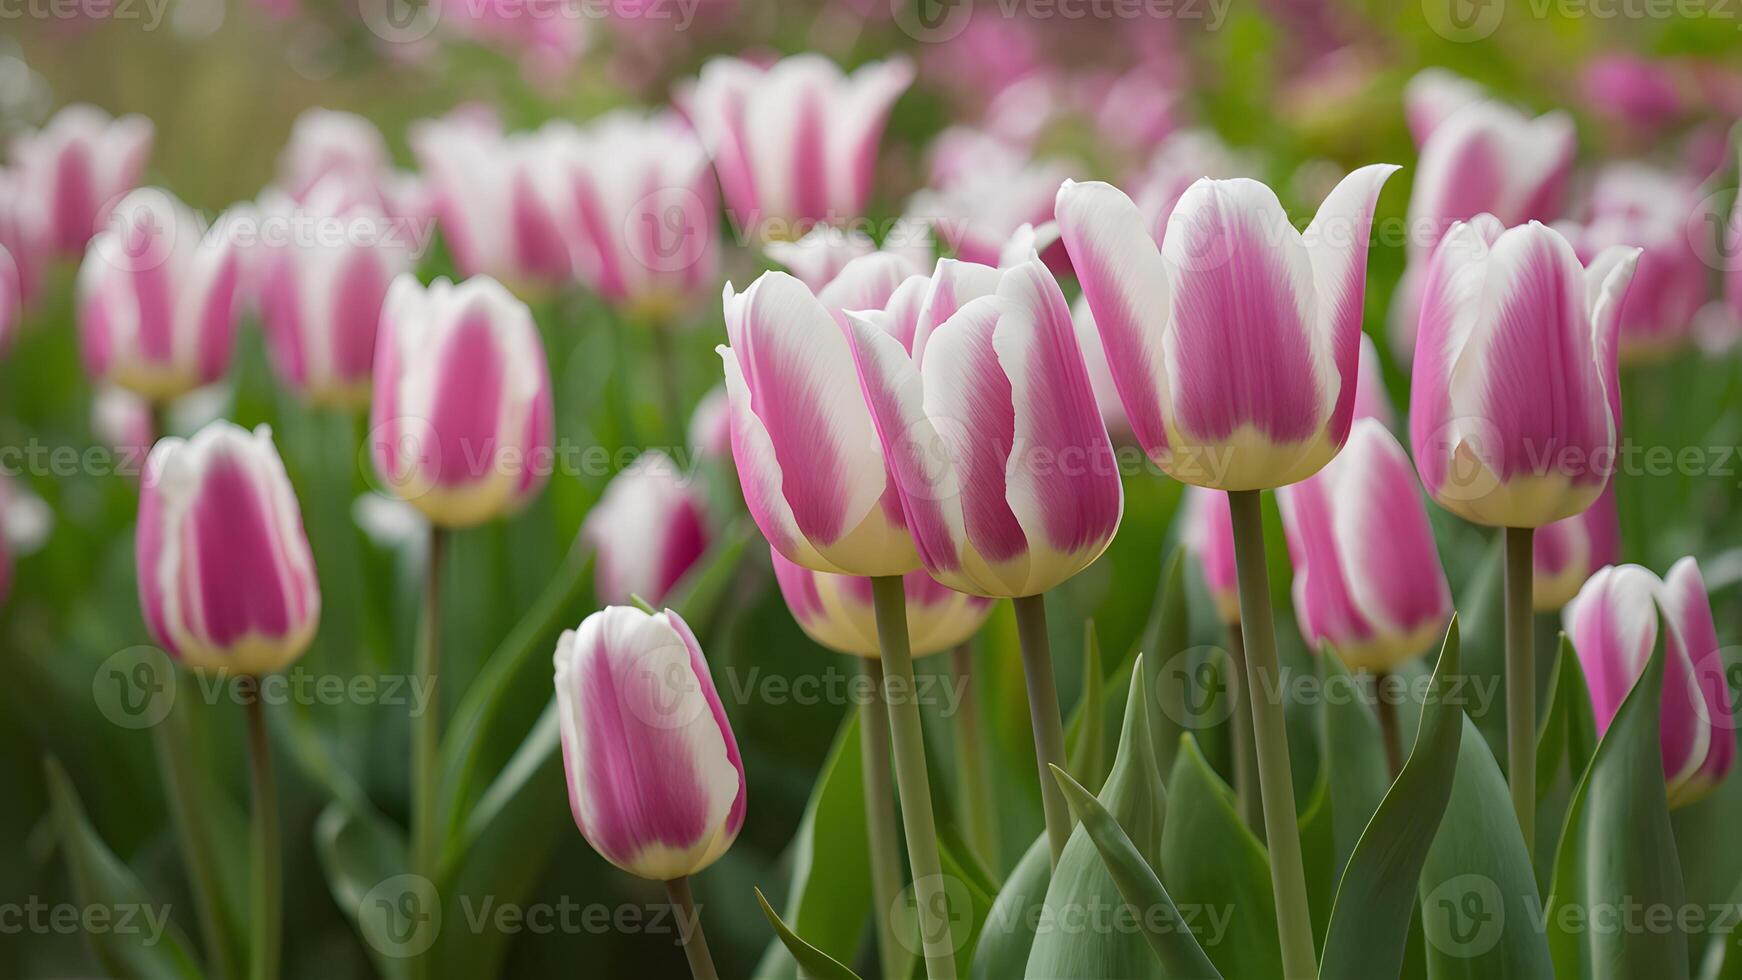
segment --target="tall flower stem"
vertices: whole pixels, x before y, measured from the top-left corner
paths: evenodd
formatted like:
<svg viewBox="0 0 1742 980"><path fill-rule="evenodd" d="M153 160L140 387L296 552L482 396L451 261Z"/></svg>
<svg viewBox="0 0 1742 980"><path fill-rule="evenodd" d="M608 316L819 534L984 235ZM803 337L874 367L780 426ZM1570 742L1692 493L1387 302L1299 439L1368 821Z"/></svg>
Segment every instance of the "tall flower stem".
<svg viewBox="0 0 1742 980"><path fill-rule="evenodd" d="M717 980L718 977L694 901L688 877L679 877L665 882L668 895L676 915L685 954L694 980Z"/></svg>
<svg viewBox="0 0 1742 980"><path fill-rule="evenodd" d="M428 540L422 608L414 665L414 683L432 695L423 712L412 719L411 783L413 798L411 824L413 872L434 883L437 877L439 854L438 840L440 775L439 660L440 598L440 577L447 532L432 524ZM428 955L418 955L412 963L414 977L428 976Z"/></svg>
<svg viewBox="0 0 1742 980"><path fill-rule="evenodd" d="M217 978L233 978L241 975L223 907L220 884L204 793L195 773L184 711L172 709L158 724L151 727L153 744L197 911L205 946L208 971Z"/></svg>
<svg viewBox="0 0 1742 980"><path fill-rule="evenodd" d="M662 414L665 418L668 435L673 441L673 451L685 445L686 414L684 410L681 367L672 333L676 326L670 317L653 317L646 320L643 326L651 335L655 358L655 365L660 393Z"/></svg>
<svg viewBox="0 0 1742 980"><path fill-rule="evenodd" d="M915 684L907 626L905 594L901 575L872 578L875 615L885 674L884 699L889 711L895 771L916 898L920 930L928 980L954 980L956 971L948 903L941 868L920 715L913 697Z"/></svg>
<svg viewBox="0 0 1742 980"><path fill-rule="evenodd" d="M1228 491L1234 540L1240 607L1262 804L1284 973L1287 980L1315 980L1318 971L1298 830L1290 760L1264 546L1260 490Z"/></svg>
<svg viewBox="0 0 1742 980"><path fill-rule="evenodd" d="M1238 623L1229 628L1229 653L1234 675L1234 696L1231 743L1236 800L1241 818L1254 833L1262 833L1263 813L1258 787L1257 760L1254 747L1252 701L1250 686L1247 682L1247 669L1243 633Z"/></svg>
<svg viewBox="0 0 1742 980"><path fill-rule="evenodd" d="M1504 532L1505 548L1504 568L1508 758L1508 773L1513 804L1528 853L1534 853L1535 819L1535 672L1532 599L1533 577L1533 528L1506 528Z"/></svg>
<svg viewBox="0 0 1742 980"><path fill-rule="evenodd" d="M1039 780L1052 864L1055 868L1071 833L1071 818L1062 790L1050 772L1049 765L1066 769L1063 728L1047 631L1043 595L1014 598L1013 603L1016 616L1039 775Z"/></svg>
<svg viewBox="0 0 1742 980"><path fill-rule="evenodd" d="M1382 671L1375 674L1375 696L1376 708L1390 779L1395 780L1400 773L1404 762L1399 721L1395 702L1387 690L1391 685L1392 674Z"/></svg>
<svg viewBox="0 0 1742 980"><path fill-rule="evenodd" d="M972 843L977 853L988 866L999 866L999 838L990 780L991 769L980 727L979 702L974 675L972 647L964 642L952 652L952 667L961 691L955 721L960 807Z"/></svg>
<svg viewBox="0 0 1742 980"><path fill-rule="evenodd" d="M252 879L250 980L276 980L279 972L282 930L282 861L276 791L273 773L269 736L256 678L249 678L244 705L247 723L252 785Z"/></svg>
<svg viewBox="0 0 1742 980"><path fill-rule="evenodd" d="M894 810L895 795L890 763L890 715L883 699L883 669L880 661L867 658L861 662L874 694L860 706L860 738L865 815L874 907L873 912L882 975L889 980L899 980L908 958L893 929L891 914L901 890L900 838Z"/></svg>

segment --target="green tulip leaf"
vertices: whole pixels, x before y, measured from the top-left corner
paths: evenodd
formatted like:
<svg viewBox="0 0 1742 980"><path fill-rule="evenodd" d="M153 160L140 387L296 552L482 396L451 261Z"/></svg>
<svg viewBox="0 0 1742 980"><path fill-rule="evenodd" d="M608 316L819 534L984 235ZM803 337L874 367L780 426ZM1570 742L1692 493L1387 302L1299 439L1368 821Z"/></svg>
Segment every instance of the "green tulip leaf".
<svg viewBox="0 0 1742 980"><path fill-rule="evenodd" d="M799 965L799 976L808 980L860 980L857 974L836 960L807 942L786 925L772 908L760 889L755 889L756 895L760 908L781 941Z"/></svg>
<svg viewBox="0 0 1742 980"><path fill-rule="evenodd" d="M1098 790L1105 777L1106 688L1099 642L1093 621L1085 622L1083 678L1084 688L1067 733L1066 744L1070 771L1086 785Z"/></svg>
<svg viewBox="0 0 1742 980"><path fill-rule="evenodd" d="M409 874L406 843L397 828L373 810L356 810L342 802L332 802L323 811L314 825L314 847L335 903L356 926L379 975L392 980L405 977L409 958L422 945L427 946L419 917L429 912L420 905L437 903L433 886Z"/></svg>
<svg viewBox="0 0 1742 980"><path fill-rule="evenodd" d="M979 934L969 975L974 980L999 980L1023 976L1035 938L1035 920L1030 913L1044 901L1051 879L1050 845L1043 831L1032 843L997 893Z"/></svg>

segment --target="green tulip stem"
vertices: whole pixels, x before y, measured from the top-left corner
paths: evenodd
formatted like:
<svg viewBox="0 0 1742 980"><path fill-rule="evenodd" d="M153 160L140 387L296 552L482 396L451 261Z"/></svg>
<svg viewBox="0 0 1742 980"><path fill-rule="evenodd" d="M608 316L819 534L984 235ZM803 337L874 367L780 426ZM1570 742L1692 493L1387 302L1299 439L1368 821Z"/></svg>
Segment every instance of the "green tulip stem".
<svg viewBox="0 0 1742 980"><path fill-rule="evenodd" d="M901 891L900 837L894 809L895 795L890 759L890 716L883 700L883 670L880 660L865 658L861 663L873 694L860 707L860 738L865 816L873 898L873 911L881 973L888 980L903 980L902 967L911 962L894 931L892 913Z"/></svg>
<svg viewBox="0 0 1742 980"><path fill-rule="evenodd" d="M174 708L157 724L151 727L154 749L199 918L209 973L221 980L241 975L228 924L224 915L219 877L204 792L204 788L195 773L184 710Z"/></svg>
<svg viewBox="0 0 1742 980"><path fill-rule="evenodd" d="M440 774L439 671L440 589L441 566L446 542L446 531L432 524L428 539L421 619L418 632L414 676L418 689L432 692L430 703L412 719L411 783L413 796L411 817L412 871L432 883L437 880L439 853L438 843ZM415 956L411 965L413 978L428 976L430 966L427 954Z"/></svg>
<svg viewBox="0 0 1742 980"><path fill-rule="evenodd" d="M1316 956L1298 831L1295 801L1264 544L1260 490L1228 491L1235 548L1239 598L1263 813L1284 973L1286 980L1316 980Z"/></svg>
<svg viewBox="0 0 1742 980"><path fill-rule="evenodd" d="M902 576L879 576L872 579L874 607L884 670L884 703L888 706L895 771L912 875L928 980L955 980L956 970L947 895L941 868L920 715L914 698L915 682L907 627L905 595Z"/></svg>
<svg viewBox="0 0 1742 980"><path fill-rule="evenodd" d="M1063 729L1047 630L1043 594L1016 598L1012 601L1016 617L1038 768L1040 788L1052 865L1056 867L1071 833L1072 819L1062 790L1050 773L1049 766L1066 767Z"/></svg>
<svg viewBox="0 0 1742 980"><path fill-rule="evenodd" d="M1533 528L1506 528L1504 532L1505 550L1504 580L1505 608L1508 771L1512 800L1527 852L1534 853L1536 760L1535 685L1535 656L1533 644Z"/></svg>
<svg viewBox="0 0 1742 980"><path fill-rule="evenodd" d="M683 947L693 980L719 980L694 901L688 877L679 877L664 882L676 917Z"/></svg>
<svg viewBox="0 0 1742 980"><path fill-rule="evenodd" d="M251 921L250 980L276 980L279 972L282 938L282 860L276 790L274 781L269 737L263 706L259 697L257 679L249 678L248 694L245 701L252 786L251 878L252 886Z"/></svg>
<svg viewBox="0 0 1742 980"><path fill-rule="evenodd" d="M1234 780L1238 810L1244 823L1256 834L1262 834L1263 814L1258 785L1257 761L1254 746L1252 704L1250 685L1246 682L1247 669L1243 635L1239 623L1234 623L1228 629L1229 651L1234 683L1234 696L1231 741Z"/></svg>

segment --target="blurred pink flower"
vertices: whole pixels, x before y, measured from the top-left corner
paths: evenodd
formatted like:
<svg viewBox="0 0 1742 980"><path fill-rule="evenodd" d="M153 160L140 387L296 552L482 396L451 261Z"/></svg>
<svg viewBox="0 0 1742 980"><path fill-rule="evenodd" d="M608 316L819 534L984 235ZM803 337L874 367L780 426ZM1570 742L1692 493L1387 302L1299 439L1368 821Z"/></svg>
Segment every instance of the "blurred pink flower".
<svg viewBox="0 0 1742 980"><path fill-rule="evenodd" d="M114 204L137 184L153 145L154 127L148 119L135 113L117 118L89 104L74 104L61 109L42 129L25 132L14 139L11 149L22 193L41 203L45 245L62 256L78 256L93 236L102 229Z"/></svg>

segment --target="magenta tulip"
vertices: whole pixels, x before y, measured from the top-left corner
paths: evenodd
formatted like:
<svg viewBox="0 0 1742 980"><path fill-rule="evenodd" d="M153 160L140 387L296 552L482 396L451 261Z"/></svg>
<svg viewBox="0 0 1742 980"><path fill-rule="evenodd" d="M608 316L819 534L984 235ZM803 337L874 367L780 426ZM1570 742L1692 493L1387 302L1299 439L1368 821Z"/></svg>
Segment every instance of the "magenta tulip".
<svg viewBox="0 0 1742 980"><path fill-rule="evenodd" d="M908 213L922 216L937 230L941 239L964 261L996 265L1005 245L1021 225L1039 226L1053 219L1054 202L1059 186L1077 169L1057 161L1031 161L1024 155L999 149L964 167L961 174L913 197Z"/></svg>
<svg viewBox="0 0 1742 980"><path fill-rule="evenodd" d="M595 593L604 603L623 604L637 597L657 605L706 552L711 539L701 488L667 454L649 449L613 479L583 525L582 534L596 550Z"/></svg>
<svg viewBox="0 0 1742 980"><path fill-rule="evenodd" d="M771 548L771 554L777 581L788 607L801 629L818 644L840 653L869 658L881 657L874 613L871 581L867 578L816 572L793 563ZM908 630L913 656L921 656L951 650L974 635L992 612L993 600L958 592L936 582L922 569L903 576Z"/></svg>
<svg viewBox="0 0 1742 980"><path fill-rule="evenodd" d="M1345 450L1318 474L1301 483L1279 489L1278 500L1294 569L1293 599L1302 634L1310 645L1330 644L1350 667L1378 672L1391 670L1429 648L1442 635L1452 611L1450 590L1435 545L1416 474L1400 443L1377 419L1356 420Z"/></svg>
<svg viewBox="0 0 1742 980"><path fill-rule="evenodd" d="M843 224L862 216L870 193L879 142L891 107L914 79L912 63L902 57L865 65L848 75L822 55L806 53L785 58L766 68L737 58L714 58L703 67L699 78L683 98L686 113L698 129L713 158L733 221L759 239L795 239L816 223Z"/></svg>
<svg viewBox="0 0 1742 980"><path fill-rule="evenodd" d="M1223 622L1231 626L1239 624L1240 618L1237 572L1229 502L1225 492L1188 485L1184 489L1181 506L1182 519L1185 523L1181 538L1182 544L1198 561L1218 615Z"/></svg>
<svg viewBox="0 0 1742 980"><path fill-rule="evenodd" d="M1618 314L1639 250L1610 248L1585 268L1562 235L1536 222L1505 231L1491 215L1450 229L1428 265L1411 395L1410 432L1416 460L1429 494L1446 509L1478 524L1533 529L1590 508L1613 472L1619 427L1619 397L1615 390L1614 363Z"/></svg>
<svg viewBox="0 0 1742 980"><path fill-rule="evenodd" d="M745 817L746 783L737 744L697 640L683 619L669 610L651 615L633 607L610 606L587 617L577 630L563 632L554 657L557 706L569 799L574 821L590 845L610 863L636 876L669 881L702 871L723 855L738 835Z"/></svg>
<svg viewBox="0 0 1742 980"><path fill-rule="evenodd" d="M151 151L155 129L146 117L131 114L116 119L100 109L86 104L74 104L61 109L44 128L19 135L12 143L12 153L25 194L42 206L46 243L50 250L64 256L77 256L108 221L109 212L114 203L137 185Z"/></svg>
<svg viewBox="0 0 1742 980"><path fill-rule="evenodd" d="M120 384L156 401L171 399L219 379L229 367L236 329L239 256L222 221L208 231L188 207L165 191L149 187L132 192L116 206L112 225L93 239L79 272L77 291L81 347L86 370L95 380Z"/></svg>
<svg viewBox="0 0 1742 980"><path fill-rule="evenodd" d="M1058 194L1057 213L1062 234L1099 328L1119 392L1139 442L1165 471L1186 483L1231 490L1272 488L1302 480L1324 466L1342 446L1353 418L1368 233L1378 192L1395 167L1377 164L1355 171L1333 190L1304 234L1295 231L1275 195L1261 183L1244 179L1199 181L1177 202L1159 249L1137 205L1110 184L1067 182Z"/></svg>
<svg viewBox="0 0 1742 980"><path fill-rule="evenodd" d="M181 661L196 669L256 675L285 669L300 656L316 633L321 601L312 555L303 529L299 505L269 431L263 426L251 433L223 420L206 426L188 440L166 437L153 449L141 489L136 554L140 601L147 625L157 642Z"/></svg>
<svg viewBox="0 0 1742 980"><path fill-rule="evenodd" d="M1534 537L1533 560L1533 606L1538 612L1558 611L1573 597L1596 570L1620 562L1621 554L1619 519L1614 489L1611 484L1586 511L1538 528Z"/></svg>
<svg viewBox="0 0 1742 980"><path fill-rule="evenodd" d="M879 251L878 245L863 231L818 225L795 241L769 241L763 248L764 253L801 281L814 292L820 292L854 260ZM900 219L890 228L880 251L904 260L916 270L929 268L935 260L935 247L929 228L922 223L911 219Z"/></svg>
<svg viewBox="0 0 1742 980"><path fill-rule="evenodd" d="M1697 563L1690 557L1677 562L1664 580L1638 565L1611 566L1594 573L1565 611L1566 628L1586 675L1599 734L1605 731L1643 671L1664 629L1665 660L1661 709L1661 744L1668 796L1672 808L1692 803L1708 794L1728 773L1736 753L1736 736L1724 666L1706 589Z"/></svg>
<svg viewBox="0 0 1742 980"><path fill-rule="evenodd" d="M441 278L426 288L408 273L393 282L384 305L375 359L370 445L377 473L392 492L413 504L438 526L467 527L506 515L524 505L541 489L550 471L553 427L550 382L542 344L527 307L488 277L473 278L456 286Z"/></svg>
<svg viewBox="0 0 1742 980"><path fill-rule="evenodd" d="M401 220L425 220L428 206L422 184L416 176L394 170L386 142L375 125L357 114L316 107L304 111L294 122L288 142L278 156L278 184L293 200L304 201L318 185L338 182L358 196L368 198L382 214Z"/></svg>

